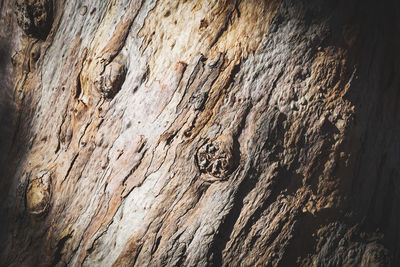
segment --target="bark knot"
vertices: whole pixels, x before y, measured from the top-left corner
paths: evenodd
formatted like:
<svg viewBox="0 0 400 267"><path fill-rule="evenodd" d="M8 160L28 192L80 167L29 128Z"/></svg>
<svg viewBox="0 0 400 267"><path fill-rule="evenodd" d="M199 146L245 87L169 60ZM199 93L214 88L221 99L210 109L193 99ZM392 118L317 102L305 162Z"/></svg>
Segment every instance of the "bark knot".
<svg viewBox="0 0 400 267"><path fill-rule="evenodd" d="M41 51L40 45L36 44L34 44L30 51L29 66L30 71L32 71L36 69L36 62L37 64L39 57L40 59Z"/></svg>
<svg viewBox="0 0 400 267"><path fill-rule="evenodd" d="M122 86L125 80L126 74L126 67L121 63L113 61L105 67L104 71L95 82L96 86L104 98L112 98L118 93Z"/></svg>
<svg viewBox="0 0 400 267"><path fill-rule="evenodd" d="M49 173L45 172L39 174L37 178L31 181L28 186L26 194L26 203L28 212L32 215L40 217L46 214L49 208L50 204L50 182L51 178Z"/></svg>
<svg viewBox="0 0 400 267"><path fill-rule="evenodd" d="M231 136L224 135L220 135L219 137L212 141L207 142L199 148L195 156L195 159L197 166L201 173L205 173L219 180L224 179L233 172L236 166L234 159L233 152L233 140Z"/></svg>
<svg viewBox="0 0 400 267"><path fill-rule="evenodd" d="M40 39L45 39L50 31L53 20L53 0L16 0L15 5L15 11L17 18L17 23L26 34L33 37Z"/></svg>

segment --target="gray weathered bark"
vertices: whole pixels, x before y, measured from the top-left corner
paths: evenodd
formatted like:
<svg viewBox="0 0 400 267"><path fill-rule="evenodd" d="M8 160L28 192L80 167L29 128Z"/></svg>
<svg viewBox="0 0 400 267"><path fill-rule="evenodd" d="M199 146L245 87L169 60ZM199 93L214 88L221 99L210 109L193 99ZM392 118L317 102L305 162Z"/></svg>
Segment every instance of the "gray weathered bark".
<svg viewBox="0 0 400 267"><path fill-rule="evenodd" d="M400 165L399 58L399 4L358 1L225 0L217 1L132 0L86 1L42 0L0 0L2 44L0 78L3 85L0 110L1 130L1 243L0 263L9 266L238 266L383 266L399 264Z"/></svg>

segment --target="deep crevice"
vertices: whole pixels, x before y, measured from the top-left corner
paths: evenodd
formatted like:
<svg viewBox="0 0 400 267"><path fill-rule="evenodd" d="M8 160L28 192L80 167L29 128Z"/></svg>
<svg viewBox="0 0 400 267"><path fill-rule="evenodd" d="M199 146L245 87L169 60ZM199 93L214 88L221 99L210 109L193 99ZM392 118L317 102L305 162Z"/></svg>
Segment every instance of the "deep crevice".
<svg viewBox="0 0 400 267"><path fill-rule="evenodd" d="M52 263L49 265L53 267L55 267L60 261L61 263L62 257L62 251L65 245L65 244L68 240L68 239L72 238L72 233L70 233L58 241L57 246L57 247Z"/></svg>

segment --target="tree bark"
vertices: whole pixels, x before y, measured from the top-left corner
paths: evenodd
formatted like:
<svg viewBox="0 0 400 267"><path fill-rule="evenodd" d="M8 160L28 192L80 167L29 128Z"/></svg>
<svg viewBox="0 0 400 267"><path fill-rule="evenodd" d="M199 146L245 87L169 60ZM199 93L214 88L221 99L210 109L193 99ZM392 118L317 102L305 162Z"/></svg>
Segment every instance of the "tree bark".
<svg viewBox="0 0 400 267"><path fill-rule="evenodd" d="M349 0L334 1L254 0L188 1L122 0L118 1L0 0L0 32L2 47L0 55L2 90L0 97L1 200L0 263L5 266L368 266L399 266L400 178L400 141L399 4Z"/></svg>

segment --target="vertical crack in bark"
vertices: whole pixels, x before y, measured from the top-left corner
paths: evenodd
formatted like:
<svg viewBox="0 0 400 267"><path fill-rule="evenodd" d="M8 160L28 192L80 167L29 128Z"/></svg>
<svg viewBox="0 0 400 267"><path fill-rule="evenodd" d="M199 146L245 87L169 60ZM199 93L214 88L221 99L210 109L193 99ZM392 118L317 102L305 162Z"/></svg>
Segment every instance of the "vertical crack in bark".
<svg viewBox="0 0 400 267"><path fill-rule="evenodd" d="M61 147L61 135L63 134L62 132L62 128L66 120L66 118L68 115L69 105L69 101L68 104L67 104L61 119L60 127L59 125L58 129L57 136L58 143L57 141L57 146L54 153L57 154L59 151Z"/></svg>
<svg viewBox="0 0 400 267"><path fill-rule="evenodd" d="M79 155L79 151L78 153L76 153L72 159L72 160L66 173L62 181L62 183L65 182L71 171Z"/></svg>

